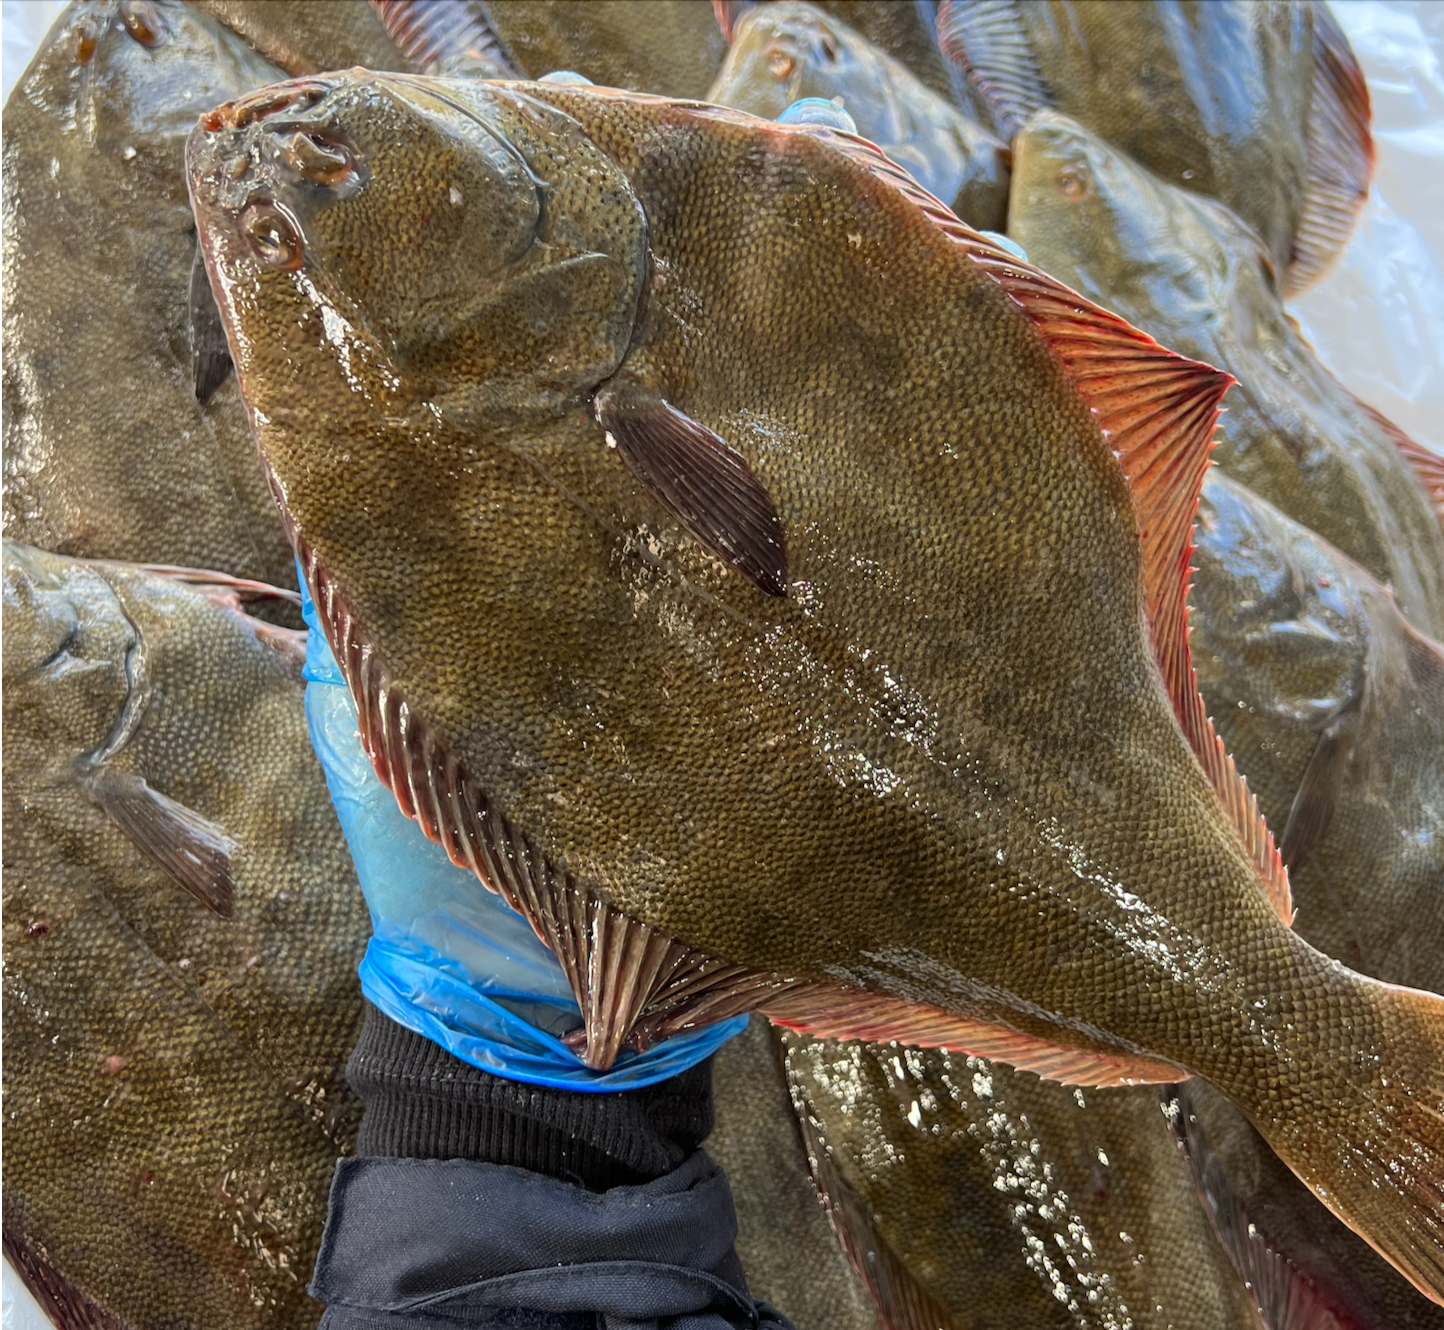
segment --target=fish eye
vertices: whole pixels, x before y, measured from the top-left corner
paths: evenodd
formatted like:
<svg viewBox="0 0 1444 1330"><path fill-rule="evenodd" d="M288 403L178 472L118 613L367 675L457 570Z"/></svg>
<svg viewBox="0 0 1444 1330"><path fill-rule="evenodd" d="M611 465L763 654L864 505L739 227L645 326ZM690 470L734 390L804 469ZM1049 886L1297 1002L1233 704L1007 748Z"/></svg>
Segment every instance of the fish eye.
<svg viewBox="0 0 1444 1330"><path fill-rule="evenodd" d="M77 21L72 31L72 37L74 44L74 55L77 63L83 66L87 65L93 57L98 41L98 30L93 18L86 16Z"/></svg>
<svg viewBox="0 0 1444 1330"><path fill-rule="evenodd" d="M336 185L354 173L355 163L352 155L346 146L315 132L297 131L281 141L280 152L283 161L293 170L307 180L324 185Z"/></svg>
<svg viewBox="0 0 1444 1330"><path fill-rule="evenodd" d="M258 201L247 205L240 215L238 226L240 233L256 257L269 266L285 270L297 270L301 265L305 254L298 226L278 205L270 201Z"/></svg>
<svg viewBox="0 0 1444 1330"><path fill-rule="evenodd" d="M774 47L768 54L768 67L770 72L780 80L788 78L792 73L795 67L795 61L789 53L779 48Z"/></svg>
<svg viewBox="0 0 1444 1330"><path fill-rule="evenodd" d="M141 45L153 49L164 41L166 34L165 24L155 5L149 0L124 0L120 12L122 22L128 34Z"/></svg>
<svg viewBox="0 0 1444 1330"><path fill-rule="evenodd" d="M1089 171L1085 165L1079 162L1070 162L1059 168L1056 179L1057 187L1064 197L1072 201L1078 201L1087 196L1091 189L1092 183Z"/></svg>

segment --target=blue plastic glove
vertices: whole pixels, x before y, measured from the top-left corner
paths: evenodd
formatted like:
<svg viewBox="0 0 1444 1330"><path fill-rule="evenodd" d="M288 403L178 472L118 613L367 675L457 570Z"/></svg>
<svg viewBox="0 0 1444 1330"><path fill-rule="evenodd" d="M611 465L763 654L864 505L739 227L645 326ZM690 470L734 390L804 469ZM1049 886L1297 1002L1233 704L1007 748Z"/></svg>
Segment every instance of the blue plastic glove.
<svg viewBox="0 0 1444 1330"><path fill-rule="evenodd" d="M304 614L308 629L306 711L311 734L372 917L373 935L360 967L363 994L388 1017L480 1069L510 1079L571 1090L611 1091L638 1088L675 1076L705 1058L746 1026L746 1016L666 1039L642 1054L624 1050L607 1073L592 1072L558 1037L582 1026L582 1016L558 961L525 920L465 870L459 868L405 816L376 775L361 746L353 701L301 580Z"/></svg>

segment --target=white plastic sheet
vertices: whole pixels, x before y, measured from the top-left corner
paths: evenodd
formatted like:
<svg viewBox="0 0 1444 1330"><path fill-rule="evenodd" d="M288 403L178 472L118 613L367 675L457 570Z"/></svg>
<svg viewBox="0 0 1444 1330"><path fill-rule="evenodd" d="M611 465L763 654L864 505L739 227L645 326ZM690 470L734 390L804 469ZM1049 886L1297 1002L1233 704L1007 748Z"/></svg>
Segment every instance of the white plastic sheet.
<svg viewBox="0 0 1444 1330"><path fill-rule="evenodd" d="M1436 0L1334 0L1333 7L1368 75L1379 161L1373 191L1352 243L1334 270L1291 307L1321 357L1349 388L1434 449L1444 453L1444 4ZM6 97L62 5L60 0L4 0L0 7L0 45L3 49L3 91ZM48 1330L49 1323L6 1262L0 1299L0 1330Z"/></svg>

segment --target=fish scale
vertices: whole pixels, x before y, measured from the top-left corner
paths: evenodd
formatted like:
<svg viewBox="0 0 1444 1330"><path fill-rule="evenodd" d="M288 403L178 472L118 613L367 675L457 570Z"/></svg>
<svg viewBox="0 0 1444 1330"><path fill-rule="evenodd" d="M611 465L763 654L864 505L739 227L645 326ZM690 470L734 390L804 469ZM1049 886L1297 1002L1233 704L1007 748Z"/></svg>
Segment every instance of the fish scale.
<svg viewBox="0 0 1444 1330"><path fill-rule="evenodd" d="M649 930L694 950L689 1004L708 965L746 966L754 989L737 997L814 1032L937 1040L988 1026L1018 1066L1067 1050L1070 1076L1152 1080L1196 1071L1237 1101L1283 1157L1421 1287L1440 1296L1440 998L1376 985L1317 954L1284 926L1267 837L1196 703L1183 633L1187 536L1224 375L1181 359L967 229L862 141L609 90L354 75L297 84L296 104L234 102L199 127L188 149L193 203L252 422L382 777L399 791L413 762L464 823L426 828L444 841L482 839L505 891L525 878L568 909L587 901L618 943ZM696 446L698 493L730 450L777 513L786 538L785 596L772 595L700 539L689 516L606 443L608 393L651 402L651 446L681 427ZM273 153L300 125L345 144L356 162L354 188L285 180ZM404 258L433 298L422 321L339 259L369 252ZM601 966L579 997L611 1015L587 1031L599 1065L635 1010ZM264 196L286 211L283 263L256 248L236 219ZM452 240L429 241L430 217L454 188L478 210ZM399 750L375 742L385 708L405 704L409 730ZM511 171L480 133L527 161L530 179ZM471 248L505 216L504 245Z"/></svg>

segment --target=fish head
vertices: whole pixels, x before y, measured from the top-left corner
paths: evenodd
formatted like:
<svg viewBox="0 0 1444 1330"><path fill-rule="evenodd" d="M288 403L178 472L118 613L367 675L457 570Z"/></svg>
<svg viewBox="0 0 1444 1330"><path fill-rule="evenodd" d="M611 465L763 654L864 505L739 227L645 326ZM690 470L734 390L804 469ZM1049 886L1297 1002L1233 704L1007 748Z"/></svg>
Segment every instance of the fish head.
<svg viewBox="0 0 1444 1330"><path fill-rule="evenodd" d="M1165 182L1077 122L1054 112L1039 112L1015 138L1008 232L1038 265L1105 306L1126 310L1144 329L1164 338L1167 323L1230 323L1240 309L1262 315L1269 301L1277 303L1273 266L1263 243L1249 226L1222 205ZM1158 327L1144 315L1157 311Z"/></svg>
<svg viewBox="0 0 1444 1330"><path fill-rule="evenodd" d="M865 137L879 138L874 122L884 123L893 94L883 75L883 66L876 50L850 27L802 0L782 0L749 10L738 23L731 47L707 100L774 120L793 102L804 97L841 98Z"/></svg>
<svg viewBox="0 0 1444 1330"><path fill-rule="evenodd" d="M335 452L336 434L315 427L320 419L342 422L342 432L382 430L416 415L462 429L475 413L536 426L579 407L619 363L631 336L645 269L645 221L625 179L563 113L506 86L430 80L356 70L278 84L210 111L193 132L186 150L189 186L208 268L263 458L277 426L297 446Z"/></svg>
<svg viewBox="0 0 1444 1330"><path fill-rule="evenodd" d="M20 768L32 751L68 770L79 759L103 746L129 695L127 660L140 644L131 623L118 610L115 592L100 575L83 564L6 540L3 555L3 656L4 720L7 742L7 771Z"/></svg>

